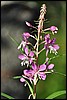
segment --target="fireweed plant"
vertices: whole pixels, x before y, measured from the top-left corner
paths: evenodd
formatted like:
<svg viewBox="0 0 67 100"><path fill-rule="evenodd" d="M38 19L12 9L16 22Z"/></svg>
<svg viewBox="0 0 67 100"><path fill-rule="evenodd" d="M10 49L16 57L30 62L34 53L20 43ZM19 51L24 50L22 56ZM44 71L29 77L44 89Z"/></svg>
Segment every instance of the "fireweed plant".
<svg viewBox="0 0 67 100"><path fill-rule="evenodd" d="M60 48L58 44L54 43L56 42L56 38L51 39L51 35L53 35L57 34L58 28L56 26L52 26L47 28L44 28L44 22L47 20L44 18L46 14L46 6L47 5L43 4L40 11L40 15L38 21L36 21L38 25L39 26L35 27L28 22L27 21L25 22L27 26L34 29L34 33L36 30L37 34L32 35L28 32L23 33L22 36L22 40L17 49L20 50L20 55L19 53L18 57L21 61L21 66L24 66L25 68L22 73L22 76L18 76L14 77L15 79L20 78L20 82L25 83L25 85L28 85L31 93L28 98L29 99L34 98L32 99L36 99L36 88L37 84L39 81L40 80L46 80L47 74L55 73L54 72L54 65L55 67L54 63L51 63L51 60L55 58L55 56L52 58L51 59L48 55L50 54L48 53L52 53L58 57L58 52L59 48ZM40 65L38 61L39 55L42 51L45 51L45 58L42 59L45 59L43 63ZM51 99L51 97L53 98L62 94L65 94L65 89L64 91L60 91L55 94L57 95L53 94L50 96L45 99ZM34 39L36 41L34 45L29 41L29 39L30 37ZM39 49L39 48L42 44L43 46L43 48ZM31 48L29 47L30 45L31 47Z"/></svg>
<svg viewBox="0 0 67 100"><path fill-rule="evenodd" d="M47 5L43 4L40 11L40 15L38 21L38 25L39 26L35 27L28 22L26 20L26 25L31 28L32 28L37 31L37 35L34 36L27 32L23 33L22 36L23 40L22 41L18 47L18 49L21 49L21 53L18 57L21 61L21 66L22 66L26 65L28 67L25 67L25 69L23 71L22 77L20 78L20 82L27 84L28 84L29 88L30 88L31 94L29 96L29 100L32 95L33 99L36 99L36 87L39 80L46 80L47 74L55 72L54 71L53 69L55 65L52 63L50 61L51 58L48 57L49 52L50 53L54 53L56 56L58 53L59 48L60 48L58 44L55 44L56 40L56 38L51 39L51 35L53 35L57 34L58 28L56 26L52 26L45 29L44 27L44 23L45 19L44 17L46 14L46 6ZM38 60L39 54L44 50L46 51L45 55L46 57L44 62L42 63L44 64L39 65ZM30 37L34 39L36 42L34 46L33 45L28 39L29 37L30 39ZM43 43L43 47L40 51L39 49L39 46L42 45ZM29 50L29 46L30 44L32 48L30 49ZM30 87L28 82L29 80L30 84L32 84Z"/></svg>

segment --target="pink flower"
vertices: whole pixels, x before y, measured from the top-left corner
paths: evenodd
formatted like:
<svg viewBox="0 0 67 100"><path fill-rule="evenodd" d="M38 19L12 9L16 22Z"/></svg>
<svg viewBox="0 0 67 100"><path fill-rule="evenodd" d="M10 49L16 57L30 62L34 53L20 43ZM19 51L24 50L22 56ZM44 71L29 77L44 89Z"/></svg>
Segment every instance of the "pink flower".
<svg viewBox="0 0 67 100"><path fill-rule="evenodd" d="M26 41L27 41L27 40L30 36L31 35L27 32L26 32L22 34L23 39Z"/></svg>
<svg viewBox="0 0 67 100"><path fill-rule="evenodd" d="M28 67L30 63L31 64L33 62L34 58L33 59L34 53L35 52L31 51L29 52L27 47L24 49L25 53L26 54L21 54L17 57L21 60L22 60L21 64L22 66L26 64L27 64Z"/></svg>
<svg viewBox="0 0 67 100"><path fill-rule="evenodd" d="M27 79L31 80L29 81L32 82L33 81L36 85L37 80L40 79L45 80L46 78L45 70L46 72L46 70L50 70L53 69L54 65L55 64L51 64L47 66L46 64L41 64L43 65L38 66L34 63L32 63L32 68L28 70L29 69L25 69L24 71L24 75L21 76L23 76ZM21 82L25 82L25 79L23 78L20 79Z"/></svg>
<svg viewBox="0 0 67 100"><path fill-rule="evenodd" d="M22 36L23 40L22 41L18 47L19 50L21 47L24 49L28 43L28 39L30 36L31 35L27 32L23 33Z"/></svg>
<svg viewBox="0 0 67 100"><path fill-rule="evenodd" d="M22 41L18 47L18 49L23 48L24 49L26 47L27 43L26 41Z"/></svg>
<svg viewBox="0 0 67 100"><path fill-rule="evenodd" d="M49 28L50 32L51 30L53 34L56 33L57 33L58 29L56 26L52 26Z"/></svg>
<svg viewBox="0 0 67 100"><path fill-rule="evenodd" d="M44 47L46 50L46 57L48 55L49 49L51 54L51 52L57 54L57 49L58 51L59 47L56 43L55 45L56 38L52 38L54 39L50 40L50 35L48 34L46 35L45 35L44 39L45 37L45 43Z"/></svg>
<svg viewBox="0 0 67 100"><path fill-rule="evenodd" d="M43 30L46 31L50 30L53 34L56 33L57 33L58 29L56 26L52 26L49 28Z"/></svg>

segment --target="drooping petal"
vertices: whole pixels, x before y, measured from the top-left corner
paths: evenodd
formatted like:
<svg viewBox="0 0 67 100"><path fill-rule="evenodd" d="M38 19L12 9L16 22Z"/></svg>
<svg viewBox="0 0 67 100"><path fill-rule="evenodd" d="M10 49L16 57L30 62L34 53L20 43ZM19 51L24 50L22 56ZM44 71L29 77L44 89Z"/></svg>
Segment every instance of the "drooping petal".
<svg viewBox="0 0 67 100"><path fill-rule="evenodd" d="M25 51L25 52L28 57L28 48L26 46Z"/></svg>
<svg viewBox="0 0 67 100"><path fill-rule="evenodd" d="M57 50L59 49L59 47L56 43L56 45L53 45L53 48Z"/></svg>
<svg viewBox="0 0 67 100"><path fill-rule="evenodd" d="M48 69L53 69L54 65L55 64L50 64L48 67Z"/></svg>
<svg viewBox="0 0 67 100"><path fill-rule="evenodd" d="M40 71L42 71L46 70L46 66L47 65L44 64L40 65L39 70Z"/></svg>
<svg viewBox="0 0 67 100"><path fill-rule="evenodd" d="M45 76L44 72L39 72L39 74L38 74L41 79L44 80L46 79L46 74Z"/></svg>
<svg viewBox="0 0 67 100"><path fill-rule="evenodd" d="M18 57L19 59L24 60L26 59L26 56L22 54L21 53Z"/></svg>
<svg viewBox="0 0 67 100"><path fill-rule="evenodd" d="M33 75L33 70L29 69L31 70L24 70L24 75L28 76L30 79Z"/></svg>
<svg viewBox="0 0 67 100"><path fill-rule="evenodd" d="M29 56L32 57L34 56L34 52L32 51L30 51Z"/></svg>
<svg viewBox="0 0 67 100"><path fill-rule="evenodd" d="M24 78L20 78L21 83L22 82L25 82L25 79Z"/></svg>
<svg viewBox="0 0 67 100"><path fill-rule="evenodd" d="M32 68L35 72L37 69L37 67L35 63L32 63Z"/></svg>

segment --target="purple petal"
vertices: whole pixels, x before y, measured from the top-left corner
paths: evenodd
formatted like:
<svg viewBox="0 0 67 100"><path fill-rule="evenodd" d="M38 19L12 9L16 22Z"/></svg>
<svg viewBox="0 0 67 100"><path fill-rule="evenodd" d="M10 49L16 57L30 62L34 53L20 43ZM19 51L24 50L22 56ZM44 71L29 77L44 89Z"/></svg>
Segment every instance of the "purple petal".
<svg viewBox="0 0 67 100"><path fill-rule="evenodd" d="M25 51L25 52L28 57L28 48L26 46Z"/></svg>
<svg viewBox="0 0 67 100"><path fill-rule="evenodd" d="M25 82L25 79L24 78L20 78L21 83L22 82Z"/></svg>
<svg viewBox="0 0 67 100"><path fill-rule="evenodd" d="M22 34L24 35L24 36L28 38L30 37L30 34L27 32Z"/></svg>
<svg viewBox="0 0 67 100"><path fill-rule="evenodd" d="M29 56L32 57L34 56L34 52L30 51L30 52Z"/></svg>
<svg viewBox="0 0 67 100"><path fill-rule="evenodd" d="M59 48L59 46L57 45L53 45L53 46L57 51Z"/></svg>
<svg viewBox="0 0 67 100"><path fill-rule="evenodd" d="M22 60L26 59L26 56L21 54L17 57Z"/></svg>
<svg viewBox="0 0 67 100"><path fill-rule="evenodd" d="M29 72L29 70L24 70L24 75L27 75Z"/></svg>
<svg viewBox="0 0 67 100"><path fill-rule="evenodd" d="M50 38L50 34L46 34L48 35L45 35L45 39Z"/></svg>
<svg viewBox="0 0 67 100"><path fill-rule="evenodd" d="M40 66L39 71L42 71L46 70L46 66L47 65L43 64L41 65Z"/></svg>
<svg viewBox="0 0 67 100"><path fill-rule="evenodd" d="M22 36L25 41L27 41L27 40L30 36L31 35L27 32L25 33L23 33Z"/></svg>
<svg viewBox="0 0 67 100"><path fill-rule="evenodd" d="M44 72L41 72L38 74L42 80L45 80L46 78L46 74L45 76Z"/></svg>
<svg viewBox="0 0 67 100"><path fill-rule="evenodd" d="M37 67L35 63L32 63L32 69L36 71L37 69Z"/></svg>
<svg viewBox="0 0 67 100"><path fill-rule="evenodd" d="M50 29L52 31L58 30L59 29L55 26L51 26Z"/></svg>
<svg viewBox="0 0 67 100"><path fill-rule="evenodd" d="M48 35L45 35L45 42L48 43L50 38L50 34L46 34Z"/></svg>
<svg viewBox="0 0 67 100"><path fill-rule="evenodd" d="M51 44L54 44L56 40L56 38L54 38L51 40Z"/></svg>
<svg viewBox="0 0 67 100"><path fill-rule="evenodd" d="M53 69L54 65L55 64L50 64L48 67L48 69Z"/></svg>
<svg viewBox="0 0 67 100"><path fill-rule="evenodd" d="M28 76L29 78L33 76L34 73L33 70L29 69L31 70L24 70L24 75Z"/></svg>

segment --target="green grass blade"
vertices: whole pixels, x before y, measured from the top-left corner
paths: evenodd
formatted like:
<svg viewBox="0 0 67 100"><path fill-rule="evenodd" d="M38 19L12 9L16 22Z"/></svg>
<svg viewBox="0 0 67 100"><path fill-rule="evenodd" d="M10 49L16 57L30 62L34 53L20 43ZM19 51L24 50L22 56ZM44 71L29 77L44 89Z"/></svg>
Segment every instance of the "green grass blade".
<svg viewBox="0 0 67 100"><path fill-rule="evenodd" d="M10 34L9 34L8 34L10 38L17 46L18 48L19 44ZM21 49L23 48L20 48L21 53L25 52Z"/></svg>
<svg viewBox="0 0 67 100"><path fill-rule="evenodd" d="M12 41L18 46L20 44L9 34L8 34Z"/></svg>
<svg viewBox="0 0 67 100"><path fill-rule="evenodd" d="M15 99L13 97L1 92L1 96L5 97L9 99Z"/></svg>
<svg viewBox="0 0 67 100"><path fill-rule="evenodd" d="M61 95L66 94L66 91L64 89L63 91L59 91L55 92L54 93L50 95L46 98L44 99L53 99Z"/></svg>

